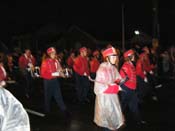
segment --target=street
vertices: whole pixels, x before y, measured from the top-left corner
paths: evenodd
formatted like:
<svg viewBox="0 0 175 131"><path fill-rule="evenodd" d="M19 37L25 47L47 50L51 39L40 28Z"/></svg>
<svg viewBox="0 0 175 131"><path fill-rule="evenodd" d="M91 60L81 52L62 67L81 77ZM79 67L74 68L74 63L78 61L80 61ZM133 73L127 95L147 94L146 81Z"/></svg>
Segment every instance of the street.
<svg viewBox="0 0 175 131"><path fill-rule="evenodd" d="M44 103L44 98L42 84L42 79L36 79L35 82L36 87L34 91L36 92L32 97L28 99L24 97L22 91L22 87L19 86L19 84L12 84L7 86L7 89L11 91L22 103L25 109L27 109L30 119L31 131L61 131L98 131L102 130L93 123L94 107L94 98L93 96L90 103L82 104L77 103L74 101L75 95L74 83L68 79L61 80L61 88L63 97L66 105L67 105L68 109L71 113L71 117L70 120L66 119L62 114L57 105L55 101L52 102L51 110L51 114L45 116L43 107ZM126 118L126 124L119 130L124 131L141 131L139 130L146 131L165 131L163 130L170 131L175 130L175 124L174 120L175 116L174 109L175 111L175 90L174 81L170 79L166 79L163 83L163 81L160 83L164 85L160 88L156 89L156 93L159 101L155 101L151 99L146 99L142 105L140 105L141 112L144 119L147 123L139 127L134 125L130 119L129 112ZM30 111L35 111L33 112Z"/></svg>

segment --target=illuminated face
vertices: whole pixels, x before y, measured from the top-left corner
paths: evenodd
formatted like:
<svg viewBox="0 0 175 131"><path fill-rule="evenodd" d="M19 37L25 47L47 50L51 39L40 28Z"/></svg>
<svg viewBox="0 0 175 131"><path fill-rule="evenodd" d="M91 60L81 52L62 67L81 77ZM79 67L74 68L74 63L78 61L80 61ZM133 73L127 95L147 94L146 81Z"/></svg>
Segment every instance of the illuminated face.
<svg viewBox="0 0 175 131"><path fill-rule="evenodd" d="M144 50L147 54L149 54L149 50L148 47L145 47Z"/></svg>
<svg viewBox="0 0 175 131"><path fill-rule="evenodd" d="M31 52L28 48L25 52L26 55L29 56L31 55Z"/></svg>
<svg viewBox="0 0 175 131"><path fill-rule="evenodd" d="M49 55L51 59L55 59L56 57L56 52L55 51L51 53L49 54L51 55Z"/></svg>
<svg viewBox="0 0 175 131"><path fill-rule="evenodd" d="M86 57L87 55L87 50L85 50L81 52L81 56Z"/></svg>
<svg viewBox="0 0 175 131"><path fill-rule="evenodd" d="M135 61L135 55L131 55L130 58L131 56L131 61Z"/></svg>
<svg viewBox="0 0 175 131"><path fill-rule="evenodd" d="M87 51L82 52L84 53L84 56L87 56Z"/></svg>
<svg viewBox="0 0 175 131"><path fill-rule="evenodd" d="M154 49L155 48L158 48L159 46L159 42L158 41L154 41L152 45Z"/></svg>
<svg viewBox="0 0 175 131"><path fill-rule="evenodd" d="M13 57L11 56L7 56L8 62L12 62L13 61Z"/></svg>
<svg viewBox="0 0 175 131"><path fill-rule="evenodd" d="M71 57L74 58L75 58L75 53L71 53Z"/></svg>
<svg viewBox="0 0 175 131"><path fill-rule="evenodd" d="M114 65L114 63L115 65L118 59L118 56L116 55L110 55L112 56L108 56L108 61L112 64Z"/></svg>

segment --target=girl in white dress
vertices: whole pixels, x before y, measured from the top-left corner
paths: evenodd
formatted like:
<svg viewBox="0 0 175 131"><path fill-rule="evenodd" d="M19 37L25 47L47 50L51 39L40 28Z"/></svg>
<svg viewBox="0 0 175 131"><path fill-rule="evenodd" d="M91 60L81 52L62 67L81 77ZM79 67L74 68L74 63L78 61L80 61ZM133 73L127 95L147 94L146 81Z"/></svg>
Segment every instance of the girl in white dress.
<svg viewBox="0 0 175 131"><path fill-rule="evenodd" d="M120 74L119 73L116 67L115 68L116 61L118 58L118 56L116 50L112 47L107 49L102 52L103 57L106 59L106 62L101 63L101 64L98 70L97 71L97 75L95 80L94 91L96 95L95 106L94 122L99 126L103 128L104 130L105 131L111 131L116 130L121 127L124 123L124 120L120 105L119 99L117 94L120 89L120 86L115 83L116 80L121 80Z"/></svg>

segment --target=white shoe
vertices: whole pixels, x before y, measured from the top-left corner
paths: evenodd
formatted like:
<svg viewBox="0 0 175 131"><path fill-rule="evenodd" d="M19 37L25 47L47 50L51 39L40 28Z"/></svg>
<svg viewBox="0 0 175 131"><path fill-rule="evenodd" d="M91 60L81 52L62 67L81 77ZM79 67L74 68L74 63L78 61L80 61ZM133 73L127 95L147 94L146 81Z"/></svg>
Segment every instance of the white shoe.
<svg viewBox="0 0 175 131"><path fill-rule="evenodd" d="M153 95L152 100L157 101L158 101L158 99L155 95L154 97Z"/></svg>
<svg viewBox="0 0 175 131"><path fill-rule="evenodd" d="M147 125L147 122L142 120L138 122L137 121L137 126L142 126Z"/></svg>
<svg viewBox="0 0 175 131"><path fill-rule="evenodd" d="M156 85L155 88L157 89L162 87L162 84L158 84L160 85Z"/></svg>
<svg viewBox="0 0 175 131"><path fill-rule="evenodd" d="M147 122L142 120L140 123L142 124L146 124Z"/></svg>

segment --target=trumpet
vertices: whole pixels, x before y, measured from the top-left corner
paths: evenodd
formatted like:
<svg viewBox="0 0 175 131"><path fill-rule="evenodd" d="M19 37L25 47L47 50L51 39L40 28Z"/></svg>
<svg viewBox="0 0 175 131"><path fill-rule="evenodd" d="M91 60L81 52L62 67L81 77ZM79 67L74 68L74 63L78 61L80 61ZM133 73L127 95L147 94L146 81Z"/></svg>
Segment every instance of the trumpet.
<svg viewBox="0 0 175 131"><path fill-rule="evenodd" d="M65 69L62 69L52 73L52 76L58 77L69 78L71 77L73 73L72 74L72 69L67 68L63 68Z"/></svg>
<svg viewBox="0 0 175 131"><path fill-rule="evenodd" d="M30 67L27 69L30 73L32 78L39 78L40 76L40 67L38 66L34 66L36 67Z"/></svg>
<svg viewBox="0 0 175 131"><path fill-rule="evenodd" d="M60 71L62 72L64 77L67 78L73 77L72 76L73 72L72 69L69 68L65 68Z"/></svg>

